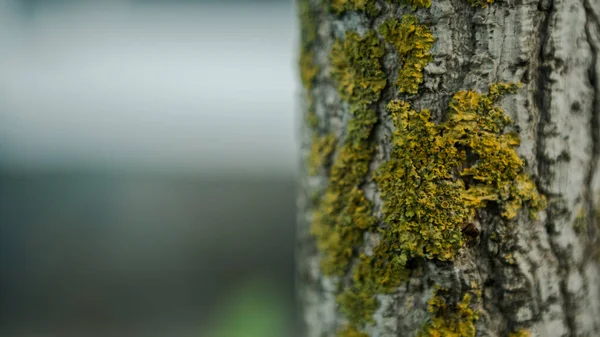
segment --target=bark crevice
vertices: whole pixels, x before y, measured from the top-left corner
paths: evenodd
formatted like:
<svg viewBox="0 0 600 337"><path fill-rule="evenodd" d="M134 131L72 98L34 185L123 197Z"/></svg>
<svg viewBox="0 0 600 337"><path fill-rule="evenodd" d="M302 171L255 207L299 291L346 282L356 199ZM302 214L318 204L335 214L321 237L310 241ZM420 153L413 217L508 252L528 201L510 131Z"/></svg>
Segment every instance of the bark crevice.
<svg viewBox="0 0 600 337"><path fill-rule="evenodd" d="M588 73L589 81L593 91L590 119L590 129L592 144L592 148L590 161L585 180L586 184L586 196L587 212L586 216L587 228L588 242L586 258L592 256L594 247L598 244L598 231L597 216L598 212L597 207L593 193L594 193L592 186L600 155L600 91L599 85L600 80L598 72L598 66L599 42L593 39L598 39L597 33L600 33L600 18L595 13L590 0L583 0L583 4L586 18L585 27L586 40L589 45L592 58ZM596 38L592 30L593 24L596 27Z"/></svg>

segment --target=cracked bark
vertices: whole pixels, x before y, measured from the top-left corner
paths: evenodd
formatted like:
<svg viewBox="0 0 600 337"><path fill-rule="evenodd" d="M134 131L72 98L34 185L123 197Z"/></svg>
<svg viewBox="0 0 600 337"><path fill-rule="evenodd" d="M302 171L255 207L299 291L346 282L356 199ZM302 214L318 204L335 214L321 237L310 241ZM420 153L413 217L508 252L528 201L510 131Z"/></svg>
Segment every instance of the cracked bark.
<svg viewBox="0 0 600 337"><path fill-rule="evenodd" d="M434 0L430 9L415 12L421 21L429 24L436 39L419 93L411 102L416 109L429 108L437 122L443 119L449 99L458 90L486 90L493 82L521 82L523 86L519 93L502 99L502 106L515 122L523 142L517 151L528 163L526 169L535 179L539 190L548 198L548 207L537 221L522 216L509 227L496 216L484 212L478 217L481 227L480 239L466 246L453 264L424 261L424 273L413 276L392 295L377 295L381 306L375 315L376 323L364 329L372 336L414 336L428 316L427 305L434 283L456 290L457 296L473 281L481 285L483 293L479 319L476 324L478 336L503 337L519 329L527 329L536 337L600 337L600 268L598 263L600 196L600 85L600 0L518 0L498 1L484 9L474 9L465 0ZM311 212L310 194L326 185L327 177L309 176L302 165L300 177L297 254L299 297L303 306L308 336L333 336L344 320L335 303L336 285L319 271L319 255L309 231ZM363 33L376 27L390 16L399 17L409 10L382 1L377 5L383 10L375 19L354 11L337 16L323 10L320 0L300 0L313 2L317 11L318 35L312 49L320 69L311 92L315 100L315 109L327 130L341 136L348 119L348 106L339 98L331 78L328 55L334 40L342 38L347 29ZM391 155L389 140L394 128L383 106L397 95L388 84L376 105L379 117L373 139L378 149L371 166L374 170ZM367 197L375 203L374 214L381 217L381 203L375 183L368 177L362 187ZM382 62L388 76L388 83L394 83L398 63L388 51ZM302 155L307 158L313 131L304 123L300 133ZM516 263L507 263L504 256L513 255ZM499 234L504 237L500 242L491 238ZM584 229L577 228L583 220Z"/></svg>

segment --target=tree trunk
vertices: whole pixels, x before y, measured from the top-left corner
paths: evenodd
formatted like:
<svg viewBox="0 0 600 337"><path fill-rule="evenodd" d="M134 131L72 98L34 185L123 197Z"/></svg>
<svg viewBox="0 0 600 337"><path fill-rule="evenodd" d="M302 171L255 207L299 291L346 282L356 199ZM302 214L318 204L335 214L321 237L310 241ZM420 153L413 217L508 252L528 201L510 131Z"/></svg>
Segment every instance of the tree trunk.
<svg viewBox="0 0 600 337"><path fill-rule="evenodd" d="M432 0L298 0L301 28L300 67L303 89L302 159L298 221L298 289L309 336L499 336L600 337L600 82L600 0Z"/></svg>

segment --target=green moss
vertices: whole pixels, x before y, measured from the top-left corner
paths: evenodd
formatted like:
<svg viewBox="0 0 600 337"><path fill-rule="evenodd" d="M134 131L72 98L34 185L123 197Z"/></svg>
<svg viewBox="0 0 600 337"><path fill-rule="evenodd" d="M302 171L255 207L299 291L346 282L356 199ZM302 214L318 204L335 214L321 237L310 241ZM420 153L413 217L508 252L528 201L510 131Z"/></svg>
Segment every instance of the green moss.
<svg viewBox="0 0 600 337"><path fill-rule="evenodd" d="M515 332L510 333L508 336L509 337L530 337L531 335L529 331L522 329Z"/></svg>
<svg viewBox="0 0 600 337"><path fill-rule="evenodd" d="M462 300L455 304L449 302L446 298L444 289L438 289L433 297L429 301L429 311L432 316L431 320L428 322L418 334L417 337L474 337L476 332L475 325L478 315L470 306L473 296L469 293L464 294Z"/></svg>
<svg viewBox="0 0 600 337"><path fill-rule="evenodd" d="M407 5L411 6L414 11L418 8L429 8L431 5L431 0L391 0L395 3L401 4L403 5Z"/></svg>
<svg viewBox="0 0 600 337"><path fill-rule="evenodd" d="M318 248L321 253L321 268L326 276L342 276L348 271L350 262L362 243L363 233L374 226L376 220L372 213L372 203L366 198L360 187L368 173L374 150L373 144L369 140L374 125L377 121L376 113L366 106L377 100L385 84L385 76L381 69L380 61L383 51L374 31L361 38L357 33L347 32L345 41L336 41L330 56L333 68L332 75L342 98L351 103L351 112L352 117L348 123L347 130L343 144L338 148L329 173L329 183L313 215L311 231L316 238Z"/></svg>
<svg viewBox="0 0 600 337"><path fill-rule="evenodd" d="M317 75L319 70L318 66L314 64L313 59L313 53L307 50L302 52L301 53L299 62L301 79L304 87L308 89L312 88L312 84Z"/></svg>
<svg viewBox="0 0 600 337"><path fill-rule="evenodd" d="M371 16L377 15L379 11L374 0L329 0L330 7L331 11L337 14L341 14L347 11L353 11L364 12Z"/></svg>
<svg viewBox="0 0 600 337"><path fill-rule="evenodd" d="M314 62L314 56L311 50L317 38L317 14L310 1L306 0L300 0L298 3L298 8L300 23L300 49L299 66L302 83L306 89L310 89L319 70L318 66Z"/></svg>
<svg viewBox="0 0 600 337"><path fill-rule="evenodd" d="M360 188L368 172L373 153L373 147L368 138L377 119L374 111L366 108L358 108L352 110L353 117L349 124L349 130L344 143L338 151L331 167L329 183L314 213L311 228L312 234L317 238L317 245L321 253L321 266L324 274L340 276L345 273L354 254L361 245L364 231L374 226L376 220L372 214L372 203L364 197L364 193Z"/></svg>
<svg viewBox="0 0 600 337"><path fill-rule="evenodd" d="M490 201L500 205L504 219L513 219L524 204L528 203L533 214L544 207L544 203L531 180L523 170L524 164L514 150L519 141L515 135L501 133L511 120L495 103L505 92L515 92L518 86L510 84L496 84L491 87L489 93L485 95L470 91L458 92L451 101L446 121L440 124L433 123L428 110L415 111L404 101L392 101L386 106L392 115L395 127L392 158L382 166L375 176L383 201L384 220L389 226L382 235L382 243L389 247L388 255L395 256L400 263L412 258L423 258L452 261L464 243L461 228L474 217L476 210L486 207Z"/></svg>
<svg viewBox="0 0 600 337"><path fill-rule="evenodd" d="M474 7L478 7L482 8L486 7L491 4L494 3L494 0L468 0L470 4Z"/></svg>
<svg viewBox="0 0 600 337"><path fill-rule="evenodd" d="M430 51L433 45L434 39L433 35L427 26L419 24L419 20L415 15L403 15L401 22L394 18L389 19L379 26L379 30L387 42L394 46L398 56L401 66L398 73L398 77L395 83L398 87L399 93L416 94L419 86L423 81L423 68L430 62L431 58Z"/></svg>
<svg viewBox="0 0 600 337"><path fill-rule="evenodd" d="M316 129L318 126L320 122L319 118L314 110L314 106L311 105L308 112L307 111L307 115L306 119L308 124L312 129Z"/></svg>
<svg viewBox="0 0 600 337"><path fill-rule="evenodd" d="M576 234L580 235L581 234L586 230L587 226L586 212L586 208L585 207L581 207L573 224L573 228Z"/></svg>
<svg viewBox="0 0 600 337"><path fill-rule="evenodd" d="M336 139L334 134L328 134L323 136L319 136L315 133L313 136L313 138L310 156L308 160L308 170L310 175L314 175L318 173L318 170L327 165L335 148Z"/></svg>
<svg viewBox="0 0 600 337"><path fill-rule="evenodd" d="M341 98L353 105L361 104L366 105L374 102L379 99L381 90L386 86L386 78L385 74L382 70L380 60L384 53L384 49L375 32L370 30L363 38L358 33L349 31L346 34L344 42L339 40L334 43L330 56L332 67L332 75Z"/></svg>
<svg viewBox="0 0 600 337"><path fill-rule="evenodd" d="M595 235L591 233L600 233L600 203L590 211L589 206L584 206L580 208L572 225L575 232L585 243L588 247L589 255L596 262L600 263L600 245L598 244L598 240L593 238Z"/></svg>
<svg viewBox="0 0 600 337"><path fill-rule="evenodd" d="M429 8L431 5L431 0L406 0L406 2L412 6L414 8Z"/></svg>
<svg viewBox="0 0 600 337"><path fill-rule="evenodd" d="M397 261L395 256L389 256L387 247L383 245L378 245L372 255L361 254L359 262L353 271L353 286L345 289L337 298L341 310L349 320L353 326L361 326L367 323L373 323L373 315L379 305L376 299L376 294L385 293L389 293L403 282L407 280L409 275L409 270L405 268L404 264Z"/></svg>
<svg viewBox="0 0 600 337"><path fill-rule="evenodd" d="M348 326L343 329L337 332L337 337L369 337L369 335L365 333L355 329L354 327Z"/></svg>
<svg viewBox="0 0 600 337"><path fill-rule="evenodd" d="M379 305L375 297L376 292L372 289L363 289L358 286L354 286L346 289L337 296L337 301L340 306L340 310L351 323L350 325L354 327L362 325L366 323L374 323L372 316L377 309Z"/></svg>

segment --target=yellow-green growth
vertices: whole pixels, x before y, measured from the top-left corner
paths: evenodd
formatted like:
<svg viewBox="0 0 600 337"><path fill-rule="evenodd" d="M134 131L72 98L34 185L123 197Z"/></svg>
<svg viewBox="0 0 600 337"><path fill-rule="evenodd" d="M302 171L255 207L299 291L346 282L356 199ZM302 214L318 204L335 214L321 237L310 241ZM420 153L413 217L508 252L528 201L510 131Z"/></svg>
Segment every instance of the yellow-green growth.
<svg viewBox="0 0 600 337"><path fill-rule="evenodd" d="M371 16L374 16L378 14L378 10L374 0L330 0L330 7L331 11L337 14L341 14L347 11L353 11L364 12Z"/></svg>
<svg viewBox="0 0 600 337"><path fill-rule="evenodd" d="M477 7L484 8L493 3L494 3L494 0L468 0L470 4L474 7Z"/></svg>
<svg viewBox="0 0 600 337"><path fill-rule="evenodd" d="M379 305L375 297L376 294L387 293L391 292L403 282L407 280L409 275L409 270L404 267L404 263L399 263L394 256L390 256L388 247L384 244L376 246L372 255L361 254L358 265L353 269L353 286L345 289L337 298L341 310L349 320L352 326L360 326L374 321L372 317Z"/></svg>
<svg viewBox="0 0 600 337"><path fill-rule="evenodd" d="M314 107L313 103L309 103L309 110L307 113L306 119L308 124L312 129L316 129L318 127L320 120L314 109Z"/></svg>
<svg viewBox="0 0 600 337"><path fill-rule="evenodd" d="M352 327L349 326L344 328L344 329L337 332L337 337L369 337L369 335L363 332L359 331Z"/></svg>
<svg viewBox="0 0 600 337"><path fill-rule="evenodd" d="M299 66L302 83L306 89L310 89L315 78L319 70L318 66L314 62L314 56L311 49L317 37L317 28L316 13L309 0L300 0L298 3L298 8L300 23L300 49Z"/></svg>
<svg viewBox="0 0 600 337"><path fill-rule="evenodd" d="M398 87L399 93L416 94L419 86L423 81L423 69L430 61L432 57L430 51L433 45L434 39L433 35L427 26L419 24L419 20L416 16L407 14L403 16L401 22L394 18L389 19L379 26L379 30L387 42L394 46L401 66L398 73L398 77L395 83Z"/></svg>
<svg viewBox="0 0 600 337"><path fill-rule="evenodd" d="M311 231L316 238L318 248L321 254L321 267L324 274L330 276L342 276L348 271L350 262L361 245L364 232L374 226L376 221L373 215L371 202L365 198L364 193L360 188L368 173L375 147L369 139L374 125L377 121L377 114L367 106L379 99L380 93L386 84L386 78L381 68L380 59L384 52L375 32L371 31L363 37L354 32L347 32L345 40L335 42L330 55L332 66L332 76L341 97L351 104L350 112L352 116L348 124L343 144L338 148L329 173L329 183L313 215Z"/></svg>
<svg viewBox="0 0 600 337"><path fill-rule="evenodd" d="M531 337L531 335L529 331L521 329L521 330L514 332L510 333L508 337Z"/></svg>
<svg viewBox="0 0 600 337"><path fill-rule="evenodd" d="M372 203L365 197L363 192L360 188L368 172L374 149L368 138L377 119L374 111L366 108L352 109L353 118L349 121L348 132L344 143L339 149L331 167L329 183L313 215L313 221L311 227L312 234L316 237L317 245L321 254L321 267L324 274L330 276L334 275L341 276L348 270L349 263L362 242L363 232L373 227L376 220L372 214Z"/></svg>
<svg viewBox="0 0 600 337"><path fill-rule="evenodd" d="M303 50L300 55L299 66L300 64L300 73L302 82L304 87L308 89L312 88L312 84L317 75L319 70L318 66L314 64L313 57L313 53L307 50Z"/></svg>
<svg viewBox="0 0 600 337"><path fill-rule="evenodd" d="M598 239L593 239L594 235L590 236L591 233L600 233L600 203L591 210L586 206L581 207L579 210L572 226L576 234L580 236L581 239L586 241L587 248L589 252L588 255L597 262L600 263L600 244L598 244Z"/></svg>
<svg viewBox="0 0 600 337"><path fill-rule="evenodd" d="M384 53L384 49L375 32L370 30L363 38L356 32L348 31L344 41L337 40L334 44L330 54L330 58L332 66L332 76L336 84L337 89L342 99L353 105L358 104L366 105L374 102L379 99L381 90L386 86L386 78L385 74L382 70L380 60Z"/></svg>
<svg viewBox="0 0 600 337"><path fill-rule="evenodd" d="M355 327L360 326L366 323L374 323L372 316L377 309L379 305L375 297L376 292L372 289L364 289L359 286L354 286L344 290L343 292L338 295L336 299L340 307L340 310L350 322L350 326Z"/></svg>
<svg viewBox="0 0 600 337"><path fill-rule="evenodd" d="M417 335L417 337L474 337L476 332L475 322L478 318L478 314L470 307L472 295L468 293L464 294L462 300L455 304L448 302L443 295L444 289L438 289L435 295L429 301L429 311L432 316L431 320L429 321Z"/></svg>
<svg viewBox="0 0 600 337"><path fill-rule="evenodd" d="M575 220L573 224L573 228L576 234L582 234L587 227L586 211L586 207L581 207Z"/></svg>
<svg viewBox="0 0 600 337"><path fill-rule="evenodd" d="M319 136L315 133L313 137L312 145L310 155L308 159L308 169L310 175L314 175L318 173L319 169L327 165L330 158L335 149L335 145L336 141L335 135L329 134L323 136Z"/></svg>
<svg viewBox="0 0 600 337"><path fill-rule="evenodd" d="M401 4L403 4L411 6L414 11L418 8L429 8L431 5L431 0L394 0L393 2Z"/></svg>
<svg viewBox="0 0 600 337"><path fill-rule="evenodd" d="M488 202L496 202L500 207L502 216L507 219L515 218L518 210L528 201L532 214L544 207L544 203L529 176L523 170L525 165L515 152L518 141L517 135L503 133L504 128L512 121L495 103L504 93L517 91L517 84L496 84L491 87L488 94L466 91L456 93L450 103L446 121L440 124L433 123L428 110L414 111L406 101L392 101L388 105L396 129L394 133L392 158L382 166L375 176L383 201L384 222L389 226L381 234L381 244L388 248L386 252L401 264L412 258L423 258L452 261L464 243L461 230L474 216L476 210L486 207Z"/></svg>

